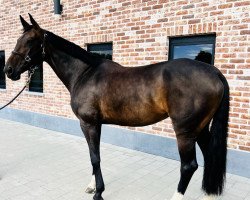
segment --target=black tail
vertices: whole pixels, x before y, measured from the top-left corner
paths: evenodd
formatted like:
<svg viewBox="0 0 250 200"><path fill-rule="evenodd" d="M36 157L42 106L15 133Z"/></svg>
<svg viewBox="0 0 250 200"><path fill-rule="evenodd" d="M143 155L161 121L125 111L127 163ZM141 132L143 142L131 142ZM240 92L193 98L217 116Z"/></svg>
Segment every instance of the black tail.
<svg viewBox="0 0 250 200"><path fill-rule="evenodd" d="M210 131L212 136L207 150L207 154L205 158L204 169L204 173L202 187L204 191L208 194L219 195L221 194L223 190L226 173L226 167L227 145L227 133L228 129L229 107L229 87L227 81L223 75L219 74L219 76L224 86L224 94L220 105L216 113L215 113Z"/></svg>

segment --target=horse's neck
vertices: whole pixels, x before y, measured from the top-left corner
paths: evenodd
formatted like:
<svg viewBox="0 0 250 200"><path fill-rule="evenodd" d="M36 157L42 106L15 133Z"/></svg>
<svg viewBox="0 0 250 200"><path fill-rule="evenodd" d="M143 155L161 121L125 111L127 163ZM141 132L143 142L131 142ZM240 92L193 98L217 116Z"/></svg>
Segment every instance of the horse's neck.
<svg viewBox="0 0 250 200"><path fill-rule="evenodd" d="M69 91L71 91L78 78L88 67L88 65L84 63L84 62L69 55L51 46L49 48L49 54L46 58L46 62L51 66L53 70L66 87Z"/></svg>

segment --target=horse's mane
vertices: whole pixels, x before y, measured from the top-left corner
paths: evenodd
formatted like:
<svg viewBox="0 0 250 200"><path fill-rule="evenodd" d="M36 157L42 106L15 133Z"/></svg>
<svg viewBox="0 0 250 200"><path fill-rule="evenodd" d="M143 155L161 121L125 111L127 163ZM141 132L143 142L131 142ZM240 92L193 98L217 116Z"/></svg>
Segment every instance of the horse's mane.
<svg viewBox="0 0 250 200"><path fill-rule="evenodd" d="M47 31L46 30L47 35L46 39L48 39L50 43L65 53L84 62L89 65L95 67L102 63L104 59L101 57L97 55L91 54L93 53L88 52L84 49L77 45L59 36L58 36L51 32Z"/></svg>

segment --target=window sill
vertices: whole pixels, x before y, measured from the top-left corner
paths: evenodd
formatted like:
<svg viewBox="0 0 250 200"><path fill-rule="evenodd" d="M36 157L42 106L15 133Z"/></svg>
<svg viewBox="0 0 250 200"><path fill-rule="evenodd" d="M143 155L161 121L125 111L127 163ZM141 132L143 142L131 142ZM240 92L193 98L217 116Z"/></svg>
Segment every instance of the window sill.
<svg viewBox="0 0 250 200"><path fill-rule="evenodd" d="M24 95L25 94L36 96L44 97L44 93L38 92L28 91L24 91Z"/></svg>
<svg viewBox="0 0 250 200"><path fill-rule="evenodd" d="M5 88L0 88L0 92L6 92L8 90L6 88L4 89Z"/></svg>

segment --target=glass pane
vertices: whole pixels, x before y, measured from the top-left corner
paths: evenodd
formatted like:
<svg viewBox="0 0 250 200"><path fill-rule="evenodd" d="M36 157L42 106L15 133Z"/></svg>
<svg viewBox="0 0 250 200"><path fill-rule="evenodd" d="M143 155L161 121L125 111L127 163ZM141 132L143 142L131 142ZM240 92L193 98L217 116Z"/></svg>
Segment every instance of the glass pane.
<svg viewBox="0 0 250 200"><path fill-rule="evenodd" d="M0 54L0 88L4 88L5 90L6 86L5 75L3 71L5 64L5 55L4 51L1 51Z"/></svg>
<svg viewBox="0 0 250 200"><path fill-rule="evenodd" d="M32 77L31 80L29 87L29 91L39 92L43 92L43 70L41 65L35 72Z"/></svg>
<svg viewBox="0 0 250 200"><path fill-rule="evenodd" d="M103 43L101 44L89 44L88 49L88 50L92 52L93 51L105 51L109 50L112 51L112 44L110 43Z"/></svg>
<svg viewBox="0 0 250 200"><path fill-rule="evenodd" d="M212 58L213 48L213 44L199 44L195 45L184 45L174 46L173 51L173 59L182 58L188 58L192 59L197 60L211 64L212 64Z"/></svg>
<svg viewBox="0 0 250 200"><path fill-rule="evenodd" d="M93 54L97 54L102 57L106 59L108 59L112 60L112 51L91 51Z"/></svg>
<svg viewBox="0 0 250 200"><path fill-rule="evenodd" d="M97 54L102 57L106 59L108 59L112 60L112 43L105 43L101 44L89 44L87 48L89 52L94 53L92 54Z"/></svg>

